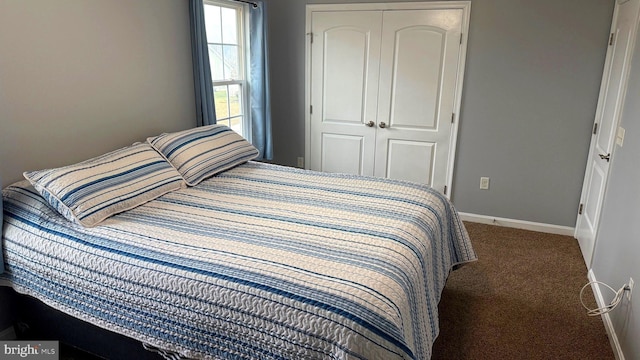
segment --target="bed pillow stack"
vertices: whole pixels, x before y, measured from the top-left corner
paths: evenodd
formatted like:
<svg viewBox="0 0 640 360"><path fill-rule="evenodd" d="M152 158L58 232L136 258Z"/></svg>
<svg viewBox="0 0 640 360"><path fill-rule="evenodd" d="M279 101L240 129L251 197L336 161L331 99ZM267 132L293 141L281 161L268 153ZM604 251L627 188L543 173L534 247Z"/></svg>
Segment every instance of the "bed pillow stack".
<svg viewBox="0 0 640 360"><path fill-rule="evenodd" d="M196 185L204 179L258 157L258 150L243 138L228 127L221 125L213 125L172 133L166 133L148 139L148 143L138 143L77 164L53 169L25 172L24 176L50 205L66 219L86 227L93 227L112 215L134 208L169 192L183 188L187 185Z"/></svg>

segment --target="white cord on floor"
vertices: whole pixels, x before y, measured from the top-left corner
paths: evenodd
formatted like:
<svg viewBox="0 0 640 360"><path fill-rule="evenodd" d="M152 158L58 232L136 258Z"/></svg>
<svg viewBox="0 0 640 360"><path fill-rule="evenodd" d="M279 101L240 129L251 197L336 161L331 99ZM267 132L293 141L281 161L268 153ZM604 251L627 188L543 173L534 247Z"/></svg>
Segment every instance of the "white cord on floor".
<svg viewBox="0 0 640 360"><path fill-rule="evenodd" d="M621 288L617 291L616 291L610 286L605 283L597 281L591 281L582 287L580 294L580 300L582 305L587 311L587 316L597 316L602 315L611 311L620 304L623 298L625 291L630 290L629 286L626 284ZM603 285L612 291L615 295L610 304L603 307L592 309L588 308L585 304L583 300L583 293L586 288L593 284L599 284Z"/></svg>

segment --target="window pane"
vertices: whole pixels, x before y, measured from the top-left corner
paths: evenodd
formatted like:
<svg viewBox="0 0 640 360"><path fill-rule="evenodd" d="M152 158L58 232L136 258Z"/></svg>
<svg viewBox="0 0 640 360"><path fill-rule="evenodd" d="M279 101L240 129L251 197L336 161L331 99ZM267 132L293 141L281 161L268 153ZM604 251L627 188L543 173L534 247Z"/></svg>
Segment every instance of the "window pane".
<svg viewBox="0 0 640 360"><path fill-rule="evenodd" d="M243 121L242 117L235 117L230 119L230 125L228 125L231 129L238 133L242 135L243 133L243 129L242 124L243 126Z"/></svg>
<svg viewBox="0 0 640 360"><path fill-rule="evenodd" d="M241 87L238 83L234 85L229 85L228 89L229 93L229 100L230 116L237 116L242 115L242 106L241 91Z"/></svg>
<svg viewBox="0 0 640 360"><path fill-rule="evenodd" d="M208 45L209 53L209 58L211 71L212 81L219 81L224 80L223 54L222 45Z"/></svg>
<svg viewBox="0 0 640 360"><path fill-rule="evenodd" d="M240 79L240 72L238 58L238 47L234 45L223 45L224 69L225 79L230 80L235 80Z"/></svg>
<svg viewBox="0 0 640 360"><path fill-rule="evenodd" d="M216 116L217 119L224 119L229 117L229 109L228 104L229 106L228 97L227 86L214 86L214 97Z"/></svg>
<svg viewBox="0 0 640 360"><path fill-rule="evenodd" d="M220 7L211 5L207 5L205 4L204 8L205 24L207 40L208 43L222 43L222 28Z"/></svg>
<svg viewBox="0 0 640 360"><path fill-rule="evenodd" d="M237 10L228 8L221 8L222 24L222 42L226 44L238 44L237 27Z"/></svg>
<svg viewBox="0 0 640 360"><path fill-rule="evenodd" d="M217 120L216 123L221 125L225 125L229 127L231 127L230 124L230 120L228 119L224 120Z"/></svg>
<svg viewBox="0 0 640 360"><path fill-rule="evenodd" d="M246 119L246 108L248 100L244 98L245 81L243 81L247 66L243 60L243 52L246 44L241 25L241 18L243 14L243 8L214 1L204 5L206 30L211 73L212 74L214 103L218 123L228 126L235 131L244 136L243 131L249 131L243 126Z"/></svg>

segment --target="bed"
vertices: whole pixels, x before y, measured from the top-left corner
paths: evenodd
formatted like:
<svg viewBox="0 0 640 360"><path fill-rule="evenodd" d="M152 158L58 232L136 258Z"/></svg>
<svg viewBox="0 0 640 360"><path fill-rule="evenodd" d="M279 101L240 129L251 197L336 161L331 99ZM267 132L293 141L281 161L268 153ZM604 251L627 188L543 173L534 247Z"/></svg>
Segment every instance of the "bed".
<svg viewBox="0 0 640 360"><path fill-rule="evenodd" d="M428 186L387 179L315 172L248 160L254 155L237 156L235 161L227 161L211 175L197 171L198 182L182 185L135 206L125 207L89 226L79 221L79 215L66 213L57 202L63 197L49 198L32 182L25 180L3 189L4 221L2 242L5 266L0 283L83 321L139 341L146 346L177 357L216 359L430 359L432 344L438 334L438 302L449 273L458 266L477 259L463 224L448 199ZM163 148L159 151L168 163L176 159ZM170 163L189 182L183 166Z"/></svg>

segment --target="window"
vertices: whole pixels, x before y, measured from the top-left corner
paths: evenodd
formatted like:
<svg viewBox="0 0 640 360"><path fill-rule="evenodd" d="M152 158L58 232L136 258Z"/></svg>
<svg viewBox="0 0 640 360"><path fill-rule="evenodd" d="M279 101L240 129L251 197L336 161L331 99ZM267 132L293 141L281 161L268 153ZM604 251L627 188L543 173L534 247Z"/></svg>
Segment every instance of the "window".
<svg viewBox="0 0 640 360"><path fill-rule="evenodd" d="M214 100L217 123L226 125L247 138L249 131L247 105L247 72L245 66L245 42L243 20L243 6L236 3L221 1L204 1L204 8L206 32L213 85Z"/></svg>

